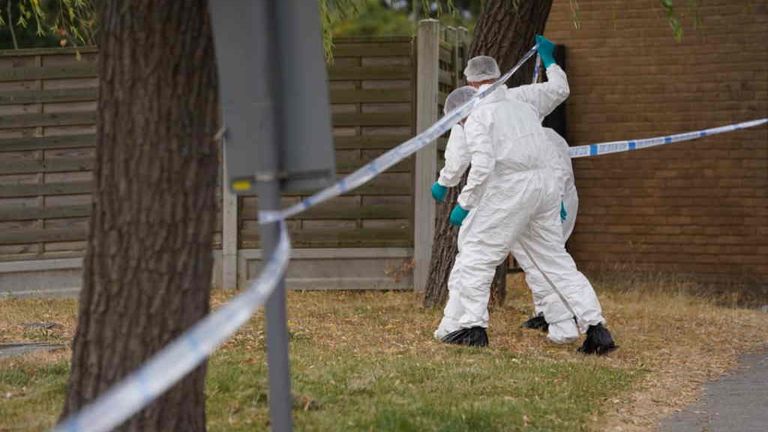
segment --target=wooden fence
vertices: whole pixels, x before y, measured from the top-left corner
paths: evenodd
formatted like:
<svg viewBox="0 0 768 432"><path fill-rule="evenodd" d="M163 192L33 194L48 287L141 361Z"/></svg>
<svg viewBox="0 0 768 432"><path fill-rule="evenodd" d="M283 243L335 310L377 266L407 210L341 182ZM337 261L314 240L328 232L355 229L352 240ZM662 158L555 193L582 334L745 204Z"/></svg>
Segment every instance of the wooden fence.
<svg viewBox="0 0 768 432"><path fill-rule="evenodd" d="M65 260L84 255L88 220L90 215L95 147L95 131L98 84L95 47L79 49L38 49L0 52L0 262L36 259L66 259L54 262L69 268L78 265L79 260ZM216 247L220 245L220 225L215 238Z"/></svg>
<svg viewBox="0 0 768 432"><path fill-rule="evenodd" d="M96 105L98 85L96 48L0 51L0 292L73 291L78 287L91 204L95 142ZM287 283L295 288L411 288L414 251L430 250L434 211L428 190L437 169L437 146L433 145L392 168L363 187L289 220L295 252ZM345 38L335 41L334 58L329 74L338 174L346 174L405 140L438 118L445 95L458 85L466 50L466 32L440 28L436 22L428 21L420 25L420 41L410 37ZM253 276L259 268L257 197L236 198L222 188L214 254L216 260L215 285L232 287ZM284 206L295 203L306 195L290 194L283 199ZM417 240L429 233L428 245L422 247ZM417 263L417 273L424 268L424 261ZM422 219L426 210L432 218Z"/></svg>
<svg viewBox="0 0 768 432"><path fill-rule="evenodd" d="M95 112L97 94L96 53L94 49L81 49L79 60L73 50L54 49L0 52L0 260L4 261L45 257L54 258L81 256L84 251L87 223L91 207L92 173L95 139Z"/></svg>
<svg viewBox="0 0 768 432"><path fill-rule="evenodd" d="M413 98L414 89L413 70L413 55L410 37L390 38L343 39L335 43L333 63L329 70L337 169L339 175L348 174L413 135L414 131ZM369 184L293 218L288 222L294 247L412 247L412 160L407 160L390 169ZM240 249L258 249L257 198L242 198L240 218ZM307 196L299 194L289 194L282 202L287 206Z"/></svg>

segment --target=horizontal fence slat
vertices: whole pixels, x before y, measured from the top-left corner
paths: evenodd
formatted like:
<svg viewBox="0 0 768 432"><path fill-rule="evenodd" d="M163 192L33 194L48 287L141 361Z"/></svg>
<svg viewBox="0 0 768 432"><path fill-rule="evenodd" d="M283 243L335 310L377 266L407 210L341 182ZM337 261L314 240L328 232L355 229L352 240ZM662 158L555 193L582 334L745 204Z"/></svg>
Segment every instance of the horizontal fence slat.
<svg viewBox="0 0 768 432"><path fill-rule="evenodd" d="M336 206L321 206L310 209L291 218L291 220L346 220L369 219L409 219L411 216L411 206L391 204L392 205L370 205L352 208L339 208ZM242 211L241 220L258 220L258 208L254 206L244 206Z"/></svg>
<svg viewBox="0 0 768 432"><path fill-rule="evenodd" d="M411 184L395 184L397 183L389 184L382 181L378 183L374 182L364 185L359 188L344 195L344 196L355 195L382 196L401 196L410 195L412 191Z"/></svg>
<svg viewBox="0 0 768 432"><path fill-rule="evenodd" d="M0 185L0 198L19 197L42 196L81 194L91 193L95 187L92 182L72 182L70 183L27 184L13 185Z"/></svg>
<svg viewBox="0 0 768 432"><path fill-rule="evenodd" d="M59 47L43 48L27 48L15 50L0 50L0 58L7 57L36 56L55 56L70 55L74 62L78 53L83 54L98 53L98 47L94 46L80 46L78 47L69 47L63 48Z"/></svg>
<svg viewBox="0 0 768 432"><path fill-rule="evenodd" d="M412 67L407 66L332 66L329 70L329 80L333 81L346 80L403 80L410 79L412 74Z"/></svg>
<svg viewBox="0 0 768 432"><path fill-rule="evenodd" d="M409 89L373 89L369 90L331 90L330 94L331 98L331 103L342 104L380 102L411 102L411 93Z"/></svg>
<svg viewBox="0 0 768 432"><path fill-rule="evenodd" d="M97 67L96 63L84 63L70 66L27 67L11 68L0 69L0 82L36 80L72 78L89 78L97 76Z"/></svg>
<svg viewBox="0 0 768 432"><path fill-rule="evenodd" d="M72 158L70 159L31 160L23 160L8 162L4 162L0 161L0 174L20 174L42 172L50 173L55 172L82 171L92 170L94 163L93 158Z"/></svg>
<svg viewBox="0 0 768 432"><path fill-rule="evenodd" d="M16 221L27 220L50 219L82 217L89 217L92 209L91 205L78 205L74 206L50 207L47 208L35 207L27 207L0 209L0 221Z"/></svg>
<svg viewBox="0 0 768 432"><path fill-rule="evenodd" d="M335 113L332 117L334 126L410 126L413 114L409 111L402 112L382 113Z"/></svg>
<svg viewBox="0 0 768 432"><path fill-rule="evenodd" d="M363 135L361 136L338 136L334 137L335 148L339 150L358 149L390 149L412 137L405 135L392 135L370 136Z"/></svg>
<svg viewBox="0 0 768 432"><path fill-rule="evenodd" d="M409 246L411 243L409 226L401 229L367 228L350 229L346 228L307 230L291 230L291 239L293 247L310 247L359 246ZM251 248L258 246L259 234L258 230L241 230L240 235L243 248Z"/></svg>
<svg viewBox="0 0 768 432"><path fill-rule="evenodd" d="M453 57L452 52L450 48L441 44L441 46L439 52L439 60L444 62L451 66L453 65Z"/></svg>
<svg viewBox="0 0 768 432"><path fill-rule="evenodd" d="M86 111L84 112L37 113L10 115L0 117L0 128L17 128L32 127L55 126L91 125L96 123L96 111Z"/></svg>
<svg viewBox="0 0 768 432"><path fill-rule="evenodd" d="M96 101L98 94L98 87L88 87L86 88L76 88L44 90L30 90L6 92L0 92L0 105L43 103L77 102L88 101Z"/></svg>
<svg viewBox="0 0 768 432"><path fill-rule="evenodd" d="M344 196L364 195L373 196L405 196L410 195L412 189L410 179L407 183L394 181L386 178L378 178L358 188L343 195ZM307 193L293 192L287 192L283 195L287 197L303 196L307 196ZM2 197L2 189L0 189L0 197Z"/></svg>
<svg viewBox="0 0 768 432"><path fill-rule="evenodd" d="M0 152L55 149L70 148L83 148L94 147L96 139L95 134L88 134L86 135L50 136L46 137L31 137L4 139L0 140Z"/></svg>
<svg viewBox="0 0 768 432"><path fill-rule="evenodd" d="M84 228L79 228L61 229L40 229L20 230L0 232L0 244L5 245L34 243L41 242L60 242L85 240L87 235L87 230Z"/></svg>
<svg viewBox="0 0 768 432"><path fill-rule="evenodd" d="M356 57L407 56L411 56L411 44L408 42L385 42L363 43L341 43L335 42L333 49L333 58L350 57Z"/></svg>
<svg viewBox="0 0 768 432"><path fill-rule="evenodd" d="M398 42L405 43L409 43L413 40L413 36L399 36L390 35L386 36L340 36L334 39L334 44L361 43L394 43Z"/></svg>
<svg viewBox="0 0 768 432"><path fill-rule="evenodd" d="M439 82L446 85L450 86L454 86L454 82L453 73L452 72L440 69L438 73L439 75Z"/></svg>
<svg viewBox="0 0 768 432"><path fill-rule="evenodd" d="M367 195L368 196L406 196L411 194L411 187L404 185L383 185L385 186L377 185L376 186L370 185L365 185L350 192L344 194L341 196ZM301 194L297 192L287 192L283 195L288 197L295 196L300 196Z"/></svg>
<svg viewBox="0 0 768 432"><path fill-rule="evenodd" d="M368 160L353 162L337 162L336 169L339 174L343 174L350 173L360 168L374 159L370 159ZM414 163L411 157L398 163L384 172L393 173L406 173L412 171Z"/></svg>

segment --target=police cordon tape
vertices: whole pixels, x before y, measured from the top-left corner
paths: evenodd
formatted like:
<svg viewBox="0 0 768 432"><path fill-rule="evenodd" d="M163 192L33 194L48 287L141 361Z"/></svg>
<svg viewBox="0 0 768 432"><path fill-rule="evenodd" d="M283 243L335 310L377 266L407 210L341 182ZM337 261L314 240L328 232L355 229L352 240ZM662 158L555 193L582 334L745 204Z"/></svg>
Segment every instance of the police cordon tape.
<svg viewBox="0 0 768 432"><path fill-rule="evenodd" d="M247 289L224 306L205 317L156 354L137 370L133 372L82 410L66 419L55 428L53 432L104 432L114 429L162 394L207 358L219 346L238 330L269 297L287 268L290 254L290 243L285 223L280 220L281 231L279 243L258 278L253 281Z"/></svg>
<svg viewBox="0 0 768 432"><path fill-rule="evenodd" d="M202 362L243 325L269 297L286 270L290 255L290 243L284 220L313 206L355 189L435 140L468 115L479 102L508 80L536 51L535 45L519 62L496 82L450 113L421 133L392 149L333 185L282 211L259 211L260 224L280 222L280 241L274 253L267 262L262 272L247 289L224 306L201 320L97 399L56 426L53 432L106 432L118 426L157 398ZM768 118L694 132L640 140L603 143L571 148L571 158L599 155L633 150L699 138L768 123Z"/></svg>
<svg viewBox="0 0 768 432"><path fill-rule="evenodd" d="M311 207L356 188L373 178L377 175L430 143L434 139L430 133L429 139L426 143L419 139L438 125L440 121L423 133L403 143L331 186L284 210L259 212L260 218L260 223L269 223L291 217L304 211ZM571 147L568 152L571 158L577 158L604 155L613 153L626 152L674 143L693 140L715 135L759 126L768 123L768 118L762 118L703 130L688 132L672 135L641 139L609 142ZM473 108L479 100L472 99L442 119L453 118L455 113L461 112L463 119L464 107L472 102ZM390 155L399 155L398 159L390 160ZM457 122L452 122L443 132L451 128ZM400 149L408 145L408 149ZM386 160L386 164L381 161Z"/></svg>
<svg viewBox="0 0 768 432"><path fill-rule="evenodd" d="M534 84L538 83L542 66L541 56L537 55L536 57L533 75L532 80L532 84Z"/></svg>
<svg viewBox="0 0 768 432"><path fill-rule="evenodd" d="M768 118L752 120L703 130L682 133L673 135L634 140L618 141L571 147L569 153L571 158L577 158L632 151L684 141L694 140L710 136L759 126L768 123Z"/></svg>

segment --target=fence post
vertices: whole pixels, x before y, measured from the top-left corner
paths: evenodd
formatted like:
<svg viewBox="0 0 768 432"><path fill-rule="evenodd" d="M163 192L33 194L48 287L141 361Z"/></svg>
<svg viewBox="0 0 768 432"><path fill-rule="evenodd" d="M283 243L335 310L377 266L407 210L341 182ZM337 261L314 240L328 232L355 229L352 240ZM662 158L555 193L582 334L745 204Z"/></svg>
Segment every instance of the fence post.
<svg viewBox="0 0 768 432"><path fill-rule="evenodd" d="M460 77L459 72L461 71L459 61L458 55L459 37L458 28L452 27L446 27L445 41L451 46L451 58L452 66L450 71L452 76L452 81L453 89L460 87Z"/></svg>
<svg viewBox="0 0 768 432"><path fill-rule="evenodd" d="M431 186L435 179L437 168L437 156L436 143L432 143L416 153L414 192L415 207L414 212L414 287L416 291L425 291L431 256L435 218L435 204L431 196ZM417 100L416 107L417 113L416 122L417 132L422 132L438 119L438 83L440 28L439 21L430 19L420 21L418 26L417 45Z"/></svg>
<svg viewBox="0 0 768 432"><path fill-rule="evenodd" d="M465 65L468 61L470 40L470 36L468 30L464 27L459 27L457 31L457 51L459 55L459 60L457 70L459 81L462 85L466 84L464 79L463 72Z"/></svg>
<svg viewBox="0 0 768 432"><path fill-rule="evenodd" d="M229 190L227 178L226 157L225 146L221 146L223 166L221 183L222 187L222 259L221 263L222 279L221 289L234 289L238 288L238 197Z"/></svg>

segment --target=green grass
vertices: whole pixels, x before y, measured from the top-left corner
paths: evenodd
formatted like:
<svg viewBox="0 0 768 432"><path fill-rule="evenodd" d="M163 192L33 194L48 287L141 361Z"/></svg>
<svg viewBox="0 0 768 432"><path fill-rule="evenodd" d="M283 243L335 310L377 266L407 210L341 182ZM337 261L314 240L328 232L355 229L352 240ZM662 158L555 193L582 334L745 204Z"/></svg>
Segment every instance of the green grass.
<svg viewBox="0 0 768 432"><path fill-rule="evenodd" d="M30 362L18 361L0 363L0 431L9 431L46 430L54 423L63 404L64 396L69 368L68 362L62 358L51 362L44 361L38 362L34 361Z"/></svg>
<svg viewBox="0 0 768 432"><path fill-rule="evenodd" d="M592 363L560 362L491 350L478 350L447 347L448 355L433 359L413 354L377 357L345 350L327 352L308 340L295 341L292 349L293 389L295 395L294 418L297 430L310 431L495 431L525 430L536 431L568 431L585 430L592 415L597 414L602 401L613 394L627 389L637 372L601 366ZM210 364L207 385L207 410L209 431L242 431L267 430L268 408L265 364L261 353L251 351L244 345L229 348L215 355ZM0 430L46 430L55 421L62 403L69 367L67 358L58 355L56 360L20 361L0 364Z"/></svg>
<svg viewBox="0 0 768 432"><path fill-rule="evenodd" d="M293 390L297 397L295 420L298 430L315 431L436 431L583 430L604 399L613 394L627 389L637 372L595 365L591 363L559 362L490 350L447 348L448 355L432 358L411 354L377 357L345 350L325 352L309 341L298 341L293 346ZM266 428L268 415L265 379L266 370L262 362L252 362L252 356L244 351L224 351L212 359L208 383L208 415L210 431L248 431Z"/></svg>

